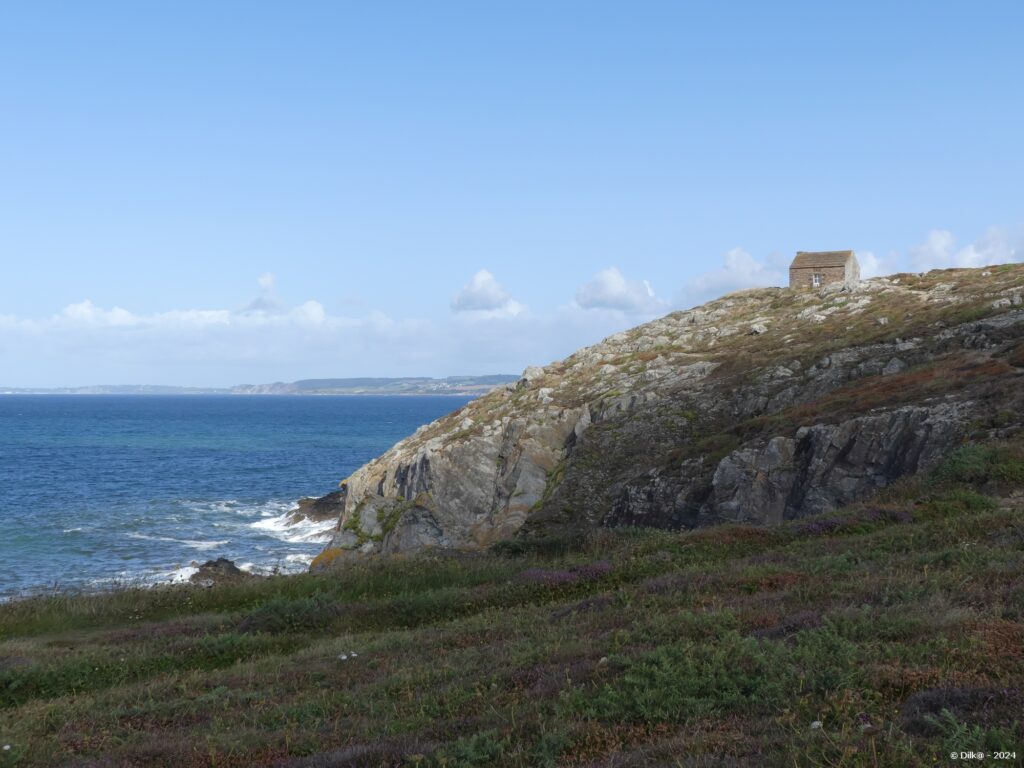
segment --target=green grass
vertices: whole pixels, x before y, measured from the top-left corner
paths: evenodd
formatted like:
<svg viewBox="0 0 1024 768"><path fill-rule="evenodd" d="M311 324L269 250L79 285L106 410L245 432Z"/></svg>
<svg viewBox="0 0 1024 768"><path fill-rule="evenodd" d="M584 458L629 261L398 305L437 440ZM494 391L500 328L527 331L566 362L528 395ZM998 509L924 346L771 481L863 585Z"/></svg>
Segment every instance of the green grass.
<svg viewBox="0 0 1024 768"><path fill-rule="evenodd" d="M953 482L979 484L995 483L1019 486L1024 486L1024 452L1019 447L1002 445L976 445L963 446L951 456L937 474L938 479Z"/></svg>
<svg viewBox="0 0 1024 768"><path fill-rule="evenodd" d="M884 490L865 504L771 528L732 526L688 532L623 530L564 540L508 542L488 554L347 564L321 574L284 577L207 589L182 587L38 598L0 606L0 746L0 766L130 765L179 766L363 765L486 766L636 765L931 766L954 749L1014 749L1024 755L1024 483L1024 455L1019 444L963 446L932 476Z"/></svg>

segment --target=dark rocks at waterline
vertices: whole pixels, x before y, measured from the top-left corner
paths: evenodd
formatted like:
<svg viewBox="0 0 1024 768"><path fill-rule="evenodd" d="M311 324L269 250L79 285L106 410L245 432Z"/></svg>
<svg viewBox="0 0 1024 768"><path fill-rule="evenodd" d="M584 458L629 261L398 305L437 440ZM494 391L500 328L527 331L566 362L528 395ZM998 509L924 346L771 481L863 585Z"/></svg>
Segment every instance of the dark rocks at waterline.
<svg viewBox="0 0 1024 768"><path fill-rule="evenodd" d="M190 577L190 582L197 585L207 587L223 584L232 584L260 578L260 576L246 572L237 567L234 562L226 558L219 558L207 562L199 566L197 572Z"/></svg>
<svg viewBox="0 0 1024 768"><path fill-rule="evenodd" d="M339 519L344 510L347 493L347 489L343 489L329 493L324 496L315 498L308 497L298 500L298 508L289 513L294 523L305 519L317 522Z"/></svg>

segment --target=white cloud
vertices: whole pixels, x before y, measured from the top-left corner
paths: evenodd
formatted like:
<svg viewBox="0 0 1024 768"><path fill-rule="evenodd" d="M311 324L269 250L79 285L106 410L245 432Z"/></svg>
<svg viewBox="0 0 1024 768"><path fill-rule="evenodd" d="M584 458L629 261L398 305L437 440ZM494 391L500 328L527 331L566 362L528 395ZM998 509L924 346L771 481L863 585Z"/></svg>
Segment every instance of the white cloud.
<svg viewBox="0 0 1024 768"><path fill-rule="evenodd" d="M991 228L975 242L957 250L954 235L949 230L933 230L929 232L924 242L910 249L909 254L913 268L923 271L934 269L956 267L971 268L1018 261L1024 258L1024 249L1018 244L1012 243L1006 232L997 228Z"/></svg>
<svg viewBox="0 0 1024 768"><path fill-rule="evenodd" d="M955 241L952 233L946 230L931 230L923 242L909 250L909 255L912 263L916 268L924 270L949 266Z"/></svg>
<svg viewBox="0 0 1024 768"><path fill-rule="evenodd" d="M488 269L480 269L471 279L453 298L450 306L453 311L471 313L483 317L494 317L517 316L525 310L525 306L514 300Z"/></svg>
<svg viewBox="0 0 1024 768"><path fill-rule="evenodd" d="M267 275L259 278L260 295L243 309L189 308L150 313L121 306L104 307L83 299L48 316L22 317L0 313L0 386L55 386L97 383L157 383L217 386L322 377L428 375L516 372L531 364L544 364L637 323L644 312L664 309L648 285L609 267L580 286L574 302L547 313L528 312L486 269L478 272L451 302L453 313L431 319L397 318L365 308L350 316L336 314L315 299L287 305L274 295L275 281ZM981 264L1024 259L1024 241L995 230L961 248L950 233L938 229L910 253L858 252L864 275L891 273L915 260L920 267ZM741 288L786 284L789 253L758 259L739 247L725 254L720 265L688 282L675 299L690 306ZM350 312L365 305L348 298L343 302Z"/></svg>
<svg viewBox="0 0 1024 768"><path fill-rule="evenodd" d="M277 278L271 273L267 272L257 277L257 282L261 289L261 295L255 298L240 311L244 313L271 314L282 314L287 311L285 305L277 296L274 290Z"/></svg>
<svg viewBox="0 0 1024 768"><path fill-rule="evenodd" d="M702 274L689 281L680 293L680 304L688 306L717 298L724 294L747 288L771 286L782 286L788 283L786 273L781 269L755 258L743 248L737 247L726 253L721 267Z"/></svg>
<svg viewBox="0 0 1024 768"><path fill-rule="evenodd" d="M132 326L139 324L139 318L131 312L116 306L108 311L94 305L89 299L82 302L65 307L61 315L62 320L71 324L95 326Z"/></svg>
<svg viewBox="0 0 1024 768"><path fill-rule="evenodd" d="M318 301L310 300L293 310L293 315L299 323L311 325L322 325L327 322L327 315L323 306Z"/></svg>
<svg viewBox="0 0 1024 768"><path fill-rule="evenodd" d="M0 314L0 386L55 386L98 383L147 383L228 385L321 376L370 375L412 375L435 367L434 354L444 358L444 336L430 323L417 320L397 320L378 312L360 317L332 316L320 302L311 300L275 313L213 309L182 309L156 313L134 313L118 307L109 310L85 299L47 318L32 319Z"/></svg>
<svg viewBox="0 0 1024 768"><path fill-rule="evenodd" d="M630 314L654 314L664 310L667 304L657 297L647 281L629 281L615 266L599 272L577 290L574 300L578 306L585 309L610 309L617 310Z"/></svg>
<svg viewBox="0 0 1024 768"><path fill-rule="evenodd" d="M896 270L890 264L891 258L879 258L871 251L856 251L856 257L860 266L860 274L861 278L866 279L888 274Z"/></svg>
<svg viewBox="0 0 1024 768"><path fill-rule="evenodd" d="M486 273L472 280L460 306L489 308L465 309L442 319L395 318L377 310L352 316L335 315L313 298L291 307L271 296L272 285L243 309L181 309L149 313L100 306L85 298L47 317L31 318L0 314L0 386L57 386L102 383L155 383L221 386L315 377L433 375L518 372L527 365L559 358L631 323L620 318L576 308L568 317L560 312L533 317ZM272 300L271 311L264 310L261 300Z"/></svg>
<svg viewBox="0 0 1024 768"><path fill-rule="evenodd" d="M149 316L150 325L168 328L187 329L193 330L213 326L229 326L235 314L227 310L194 310L174 310Z"/></svg>
<svg viewBox="0 0 1024 768"><path fill-rule="evenodd" d="M508 298L498 309L465 311L437 319L395 318L377 310L356 316L334 315L318 301L310 300L277 313L215 309L181 309L156 313L138 313L119 308L108 309L85 300L45 318L32 319L0 314L0 386L57 386L105 383L149 383L220 386L325 377L517 373L529 364L545 364L634 324L636 320L620 311L567 306L543 315L512 311Z"/></svg>

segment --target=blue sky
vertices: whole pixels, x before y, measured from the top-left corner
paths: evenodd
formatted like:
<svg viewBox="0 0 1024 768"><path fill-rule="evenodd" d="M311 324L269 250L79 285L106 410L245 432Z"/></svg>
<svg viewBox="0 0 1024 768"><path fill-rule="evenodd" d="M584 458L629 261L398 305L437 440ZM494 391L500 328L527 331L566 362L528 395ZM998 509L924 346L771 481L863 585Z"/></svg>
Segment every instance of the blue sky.
<svg viewBox="0 0 1024 768"><path fill-rule="evenodd" d="M619 329L736 288L781 282L782 268L796 249L854 248L874 273L1024 259L1024 46L1024 3L790 3L439 2L5 3L0 12L0 386L40 386L103 383L225 384L329 376L513 372L558 358Z"/></svg>

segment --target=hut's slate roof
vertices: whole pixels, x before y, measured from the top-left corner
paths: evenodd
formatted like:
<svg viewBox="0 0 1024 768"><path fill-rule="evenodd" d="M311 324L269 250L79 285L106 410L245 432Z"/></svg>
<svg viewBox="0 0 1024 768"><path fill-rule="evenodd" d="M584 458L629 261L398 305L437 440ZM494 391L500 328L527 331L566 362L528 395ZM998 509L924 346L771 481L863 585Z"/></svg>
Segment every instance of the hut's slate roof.
<svg viewBox="0 0 1024 768"><path fill-rule="evenodd" d="M813 268L836 267L844 267L848 259L853 256L853 250L847 250L843 251L809 252L798 252L790 266L791 269L796 268Z"/></svg>

